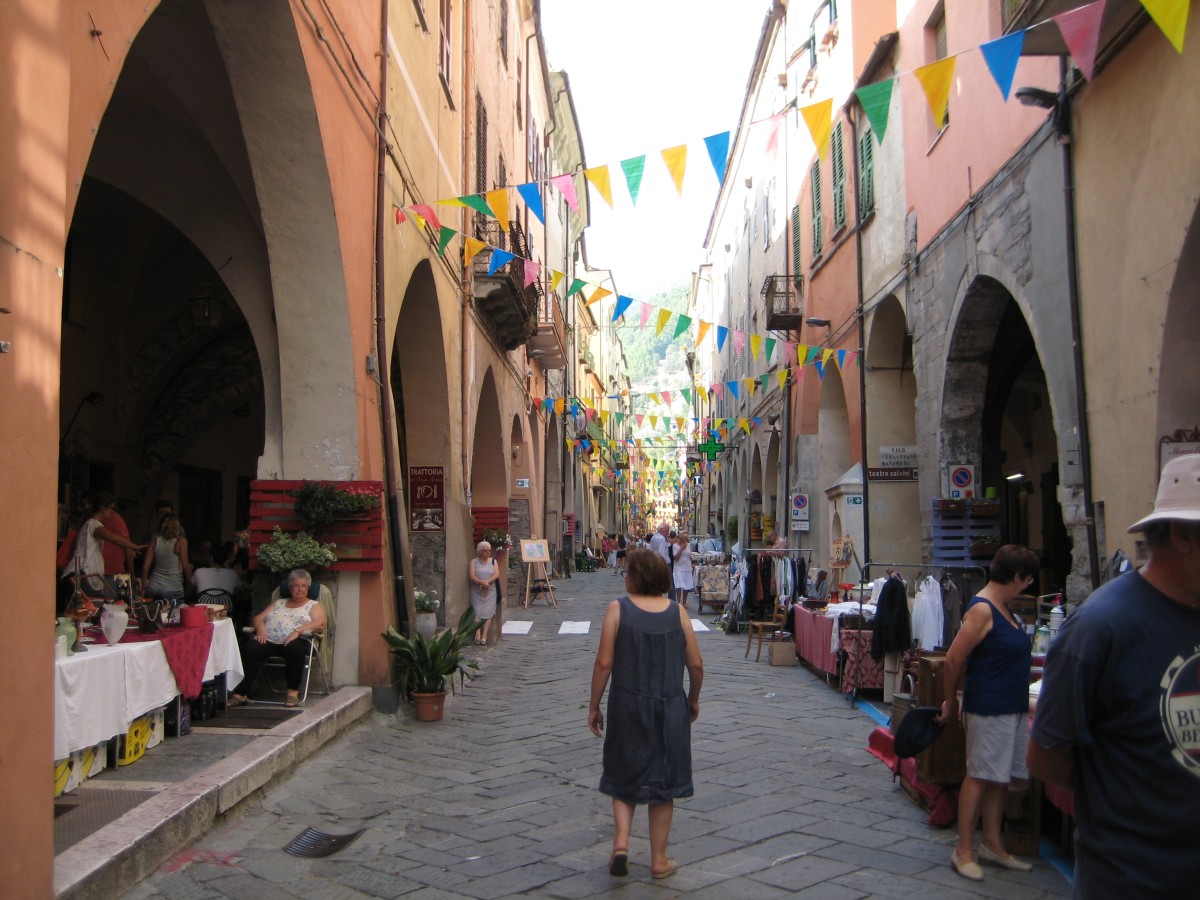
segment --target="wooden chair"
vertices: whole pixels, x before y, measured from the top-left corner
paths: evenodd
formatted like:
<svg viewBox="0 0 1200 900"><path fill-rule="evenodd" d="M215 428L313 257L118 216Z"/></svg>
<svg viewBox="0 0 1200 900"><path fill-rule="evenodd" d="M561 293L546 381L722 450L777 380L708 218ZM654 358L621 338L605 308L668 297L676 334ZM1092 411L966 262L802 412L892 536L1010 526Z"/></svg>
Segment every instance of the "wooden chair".
<svg viewBox="0 0 1200 900"><path fill-rule="evenodd" d="M747 658L751 643L757 634L758 644L756 655L756 662L760 661L762 645L766 634L769 629L772 640L781 629L786 620L786 607L775 602L773 612L773 618L768 621L751 621L747 623L748 640L744 658Z"/></svg>

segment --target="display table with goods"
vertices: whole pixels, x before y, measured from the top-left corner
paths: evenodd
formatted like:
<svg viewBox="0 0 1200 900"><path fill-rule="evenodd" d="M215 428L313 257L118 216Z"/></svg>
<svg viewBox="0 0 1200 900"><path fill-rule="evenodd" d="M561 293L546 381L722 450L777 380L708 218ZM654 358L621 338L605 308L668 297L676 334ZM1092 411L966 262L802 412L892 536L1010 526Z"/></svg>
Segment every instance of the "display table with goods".
<svg viewBox="0 0 1200 900"><path fill-rule="evenodd" d="M128 732L132 723L142 715L169 705L178 695L190 700L199 695L202 683L224 674L227 685L236 685L244 675L234 625L228 618L194 627L163 627L153 634L141 634L135 629L128 630L117 645L109 645L100 630L91 631L87 651L56 660L54 760L62 760L79 751Z"/></svg>
<svg viewBox="0 0 1200 900"><path fill-rule="evenodd" d="M871 630L857 627L842 627L841 617L852 613L857 617L851 621L856 625L862 621L858 616L859 605L855 603L832 604L826 609L809 610L798 604L794 605L794 637L797 655L814 669L827 675L840 678L842 690L846 692L857 689L880 689L883 684L883 667L870 656ZM864 613L873 613L874 608L864 604L862 608ZM844 605L852 609L848 611L837 608Z"/></svg>

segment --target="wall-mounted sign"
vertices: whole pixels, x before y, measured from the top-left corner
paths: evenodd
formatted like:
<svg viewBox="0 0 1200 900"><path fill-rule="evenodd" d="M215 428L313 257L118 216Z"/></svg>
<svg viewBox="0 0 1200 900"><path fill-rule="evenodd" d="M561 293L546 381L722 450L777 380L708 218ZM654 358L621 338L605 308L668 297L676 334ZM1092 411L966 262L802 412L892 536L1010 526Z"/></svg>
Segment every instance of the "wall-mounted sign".
<svg viewBox="0 0 1200 900"><path fill-rule="evenodd" d="M849 495L845 497L847 506L863 506L863 497L860 495Z"/></svg>
<svg viewBox="0 0 1200 900"><path fill-rule="evenodd" d="M1191 454L1200 453L1200 427L1190 429L1179 429L1171 434L1160 437L1159 442L1159 474L1168 461L1176 457Z"/></svg>
<svg viewBox="0 0 1200 900"><path fill-rule="evenodd" d="M880 467L885 468L916 468L918 464L917 457L917 446L880 446Z"/></svg>
<svg viewBox="0 0 1200 900"><path fill-rule="evenodd" d="M530 478L517 478L516 481L516 488L521 489L528 489L530 486Z"/></svg>
<svg viewBox="0 0 1200 900"><path fill-rule="evenodd" d="M907 481L918 481L917 468L913 467L877 467L875 468L867 468L866 472L868 481L886 482Z"/></svg>
<svg viewBox="0 0 1200 900"><path fill-rule="evenodd" d="M952 499L969 499L975 497L975 471L973 465L950 465L948 469L948 496Z"/></svg>
<svg viewBox="0 0 1200 900"><path fill-rule="evenodd" d="M797 493L792 495L792 500L790 508L790 519L793 524L803 523L807 523L810 517L809 500L807 494Z"/></svg>
<svg viewBox="0 0 1200 900"><path fill-rule="evenodd" d="M409 468L409 477L410 531L429 532L443 532L445 527L444 498L444 468L440 466L415 466Z"/></svg>

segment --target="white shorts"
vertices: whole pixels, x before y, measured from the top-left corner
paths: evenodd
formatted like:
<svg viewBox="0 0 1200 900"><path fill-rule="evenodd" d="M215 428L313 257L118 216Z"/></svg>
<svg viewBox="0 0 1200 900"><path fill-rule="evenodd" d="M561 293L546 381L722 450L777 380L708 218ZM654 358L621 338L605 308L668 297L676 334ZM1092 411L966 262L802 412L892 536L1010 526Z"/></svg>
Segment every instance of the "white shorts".
<svg viewBox="0 0 1200 900"><path fill-rule="evenodd" d="M1025 763L1028 740L1028 714L983 715L964 712L963 717L966 739L967 774L974 779L1003 783L1028 780L1029 773Z"/></svg>

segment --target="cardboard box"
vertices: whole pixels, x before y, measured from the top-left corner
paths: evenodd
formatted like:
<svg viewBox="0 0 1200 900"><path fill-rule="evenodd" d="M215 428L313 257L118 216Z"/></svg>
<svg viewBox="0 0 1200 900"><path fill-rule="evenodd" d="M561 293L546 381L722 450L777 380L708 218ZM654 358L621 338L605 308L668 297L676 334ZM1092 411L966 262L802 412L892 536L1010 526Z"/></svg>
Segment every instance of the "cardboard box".
<svg viewBox="0 0 1200 900"><path fill-rule="evenodd" d="M796 646L792 640L785 641L773 641L768 644L770 666L794 666L797 662Z"/></svg>
<svg viewBox="0 0 1200 900"><path fill-rule="evenodd" d="M106 768L108 752L108 741L73 752L66 758L55 763L55 787L54 794L56 798L75 789L85 780L98 774Z"/></svg>

